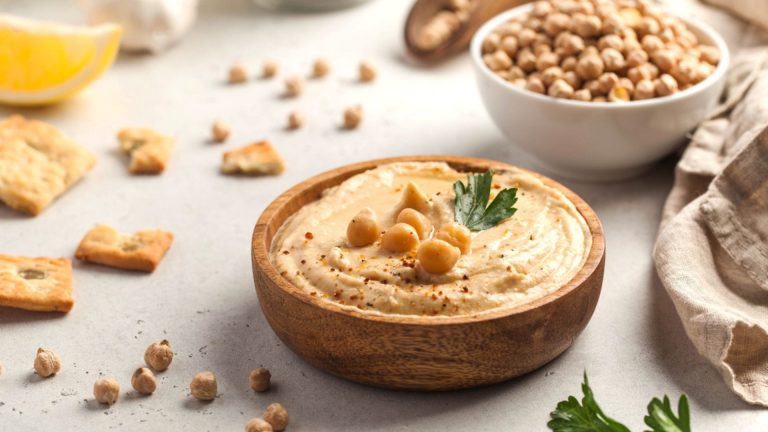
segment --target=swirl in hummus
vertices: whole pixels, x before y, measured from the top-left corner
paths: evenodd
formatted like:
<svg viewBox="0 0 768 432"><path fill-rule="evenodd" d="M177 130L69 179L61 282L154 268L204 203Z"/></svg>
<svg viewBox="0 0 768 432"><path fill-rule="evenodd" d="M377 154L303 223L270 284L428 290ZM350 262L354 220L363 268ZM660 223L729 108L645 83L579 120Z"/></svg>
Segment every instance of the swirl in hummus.
<svg viewBox="0 0 768 432"><path fill-rule="evenodd" d="M305 206L285 222L273 238L270 254L271 260L281 274L308 294L343 307L373 314L435 316L471 315L497 308L519 305L542 297L558 289L574 277L584 264L591 247L591 235L587 223L570 200L558 190L545 184L527 172L515 170L495 172L490 196L504 188L518 188L517 213L487 230L472 233L468 251L462 253L451 269L443 273L428 273L420 263L415 250L397 253L382 248L382 237L367 246L353 247L347 237L347 225L362 209L369 208L376 214L382 231L394 225L398 215L405 205L404 191L414 184L428 197L428 206L419 209L436 229L454 221L454 182L467 176L439 162L407 162L384 165L354 176L337 186L324 191L321 198Z"/></svg>

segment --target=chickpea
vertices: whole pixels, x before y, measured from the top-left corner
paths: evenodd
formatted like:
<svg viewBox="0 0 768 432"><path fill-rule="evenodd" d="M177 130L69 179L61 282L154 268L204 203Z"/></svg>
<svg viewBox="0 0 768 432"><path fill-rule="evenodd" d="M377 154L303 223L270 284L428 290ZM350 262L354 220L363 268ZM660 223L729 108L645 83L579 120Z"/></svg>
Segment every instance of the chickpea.
<svg viewBox="0 0 768 432"><path fill-rule="evenodd" d="M508 54L504 51L499 49L491 54L487 54L482 57L485 63L491 70L496 71L508 69L512 66L512 61Z"/></svg>
<svg viewBox="0 0 768 432"><path fill-rule="evenodd" d="M598 48L596 46L590 45L585 47L585 48L581 53L578 58L579 60L585 57L590 56L599 56L600 52Z"/></svg>
<svg viewBox="0 0 768 432"><path fill-rule="evenodd" d="M407 252L415 249L419 244L419 236L415 229L410 225L406 223L397 223L386 230L382 236L382 246L385 250L393 252Z"/></svg>
<svg viewBox="0 0 768 432"><path fill-rule="evenodd" d="M644 50L640 49L635 49L627 53L626 62L627 67L632 68L639 66L647 62L649 58L648 54Z"/></svg>
<svg viewBox="0 0 768 432"><path fill-rule="evenodd" d="M631 95L634 91L635 86L633 82L629 79L625 77L620 77L617 83L616 82L616 86L626 89L630 94Z"/></svg>
<svg viewBox="0 0 768 432"><path fill-rule="evenodd" d="M248 78L248 72L245 66L241 64L235 64L230 67L228 74L228 80L230 84L238 84L246 82Z"/></svg>
<svg viewBox="0 0 768 432"><path fill-rule="evenodd" d="M94 397L97 402L104 404L112 405L118 400L120 388L119 383L113 378L101 378L94 383L93 390Z"/></svg>
<svg viewBox="0 0 768 432"><path fill-rule="evenodd" d="M531 50L526 48L519 51L517 55L517 64L522 70L526 72L530 72L536 69L537 59Z"/></svg>
<svg viewBox="0 0 768 432"><path fill-rule="evenodd" d="M461 250L447 242L439 239L430 239L421 243L417 253L418 260L422 268L430 273L445 273L451 270L455 265L461 254Z"/></svg>
<svg viewBox="0 0 768 432"><path fill-rule="evenodd" d="M249 378L250 387L255 391L258 392L264 392L269 390L271 382L271 374L269 370L263 367L253 369L250 373Z"/></svg>
<svg viewBox="0 0 768 432"><path fill-rule="evenodd" d="M548 86L552 85L555 81L555 80L563 78L563 72L561 68L556 66L553 66L546 69L542 72L542 76L541 78L544 84Z"/></svg>
<svg viewBox="0 0 768 432"><path fill-rule="evenodd" d="M619 10L619 14L624 24L632 28L638 27L642 20L642 15L639 10L634 8L629 7L627 8L623 8Z"/></svg>
<svg viewBox="0 0 768 432"><path fill-rule="evenodd" d="M592 96L590 90L586 89L581 89L575 91L572 97L572 99L579 101L588 102L592 100Z"/></svg>
<svg viewBox="0 0 768 432"><path fill-rule="evenodd" d="M603 23L602 30L604 34L621 34L624 25L620 17L616 13L612 13L603 19Z"/></svg>
<svg viewBox="0 0 768 432"><path fill-rule="evenodd" d="M462 254L466 254L470 252L471 246L471 234L468 228L455 222L450 222L440 227L434 238L437 239L442 240L458 248Z"/></svg>
<svg viewBox="0 0 768 432"><path fill-rule="evenodd" d="M581 79L586 80L595 79L601 75L605 69L604 63L600 57L596 55L590 55L580 59L575 70Z"/></svg>
<svg viewBox="0 0 768 432"><path fill-rule="evenodd" d="M517 66L513 66L508 70L509 80L513 80L521 78L525 78L526 76L525 72L519 67Z"/></svg>
<svg viewBox="0 0 768 432"><path fill-rule="evenodd" d="M661 28L657 20L649 16L644 16L641 21L637 27L637 30L640 35L657 35L661 32Z"/></svg>
<svg viewBox="0 0 768 432"><path fill-rule="evenodd" d="M501 41L501 36L497 33L491 33L483 40L482 49L483 53L490 53L494 52L499 49Z"/></svg>
<svg viewBox="0 0 768 432"><path fill-rule="evenodd" d="M298 76L293 76L286 78L285 83L285 96L290 97L298 97L303 92L305 84L304 79Z"/></svg>
<svg viewBox="0 0 768 432"><path fill-rule="evenodd" d="M536 39L536 33L533 29L526 28L521 30L518 36L519 47L528 47L532 45Z"/></svg>
<svg viewBox="0 0 768 432"><path fill-rule="evenodd" d="M584 41L580 36L566 32L559 35L556 39L555 43L557 48L561 50L562 55L569 56L577 55L584 49L585 45Z"/></svg>
<svg viewBox="0 0 768 432"><path fill-rule="evenodd" d="M532 30L535 32L539 32L542 31L543 27L543 22L541 19L535 18L529 18L523 22L523 26Z"/></svg>
<svg viewBox="0 0 768 432"><path fill-rule="evenodd" d="M605 48L601 53L601 58L605 66L605 70L611 72L617 72L622 70L625 66L625 61L623 56L620 51L613 48Z"/></svg>
<svg viewBox="0 0 768 432"><path fill-rule="evenodd" d="M578 60L576 57L570 56L572 57L567 57L562 60L561 65L562 70L566 72L575 71L577 66Z"/></svg>
<svg viewBox="0 0 768 432"><path fill-rule="evenodd" d="M671 75L667 74L662 74L658 79L654 81L655 91L658 96L667 96L677 92L678 90L678 83Z"/></svg>
<svg viewBox="0 0 768 432"><path fill-rule="evenodd" d="M304 117L299 111L295 111L290 112L288 117L287 128L293 130L298 129L302 127L304 123Z"/></svg>
<svg viewBox="0 0 768 432"><path fill-rule="evenodd" d="M720 60L720 51L716 47L712 46L700 46L699 49L701 56L701 60L702 60L712 65L717 65Z"/></svg>
<svg viewBox="0 0 768 432"><path fill-rule="evenodd" d="M618 51L623 51L625 47L623 39L619 36L614 34L610 34L602 37L598 40L597 46L601 51L606 49L611 48Z"/></svg>
<svg viewBox="0 0 768 432"><path fill-rule="evenodd" d="M568 83L561 79L557 79L548 89L548 95L553 97L569 99L573 96L574 90Z"/></svg>
<svg viewBox="0 0 768 432"><path fill-rule="evenodd" d="M38 348L34 362L34 368L37 374L42 377L45 378L52 376L59 372L61 368L61 363L59 357L52 351L42 348Z"/></svg>
<svg viewBox="0 0 768 432"><path fill-rule="evenodd" d="M330 71L330 64L327 59L323 58L319 58L315 60L313 65L312 76L318 78L325 77Z"/></svg>
<svg viewBox="0 0 768 432"><path fill-rule="evenodd" d="M597 96L592 99L592 102L597 102L601 103L606 102L608 101L606 97L604 96Z"/></svg>
<svg viewBox="0 0 768 432"><path fill-rule="evenodd" d="M571 20L569 16L565 14L561 13L552 13L547 16L544 21L542 26L545 32L550 36L554 37L559 33L567 29L570 25Z"/></svg>
<svg viewBox="0 0 768 432"><path fill-rule="evenodd" d="M349 222L347 229L347 240L352 247L363 247L372 244L378 240L381 235L381 228L374 211L369 208L364 208Z"/></svg>
<svg viewBox="0 0 768 432"><path fill-rule="evenodd" d="M665 43L670 43L676 40L676 36L671 28L664 28L658 35L662 41L667 42Z"/></svg>
<svg viewBox="0 0 768 432"><path fill-rule="evenodd" d="M174 354L170 346L169 340L161 340L163 341L152 343L146 350L144 356L145 363L157 371L164 371L169 367L173 359Z"/></svg>
<svg viewBox="0 0 768 432"><path fill-rule="evenodd" d="M260 418L253 418L246 423L245 428L245 432L273 432L274 430L271 424Z"/></svg>
<svg viewBox="0 0 768 432"><path fill-rule="evenodd" d="M655 51L652 55L652 59L655 65L663 72L668 73L673 70L676 66L676 59L674 54L669 50L663 49Z"/></svg>
<svg viewBox="0 0 768 432"><path fill-rule="evenodd" d="M135 370L131 378L131 385L139 394L149 395L155 392L157 385L156 380L152 372L147 368L142 367Z"/></svg>
<svg viewBox="0 0 768 432"><path fill-rule="evenodd" d="M217 389L217 382L214 374L209 371L204 371L196 374L190 384L190 389L192 396L201 401L211 401L216 397Z"/></svg>
<svg viewBox="0 0 768 432"><path fill-rule="evenodd" d="M607 94L619 81L618 75L612 72L608 72L610 73L605 73L600 76L597 80L601 94Z"/></svg>
<svg viewBox="0 0 768 432"><path fill-rule="evenodd" d="M519 22L509 22L502 25L498 30L500 37L509 36L518 36L523 29L523 25Z"/></svg>
<svg viewBox="0 0 768 432"><path fill-rule="evenodd" d="M271 403L267 408L263 415L263 419L267 422L273 427L274 431L279 432L284 431L288 425L289 421L289 416L287 411L281 404L277 403Z"/></svg>
<svg viewBox="0 0 768 432"><path fill-rule="evenodd" d="M527 81L525 78L516 78L518 79L514 79L510 82L514 85L518 87L525 88Z"/></svg>
<svg viewBox="0 0 768 432"><path fill-rule="evenodd" d="M562 79L575 89L581 88L582 84L582 80L579 78L578 74L574 71L563 72Z"/></svg>
<svg viewBox="0 0 768 432"><path fill-rule="evenodd" d="M610 91L608 96L608 100L612 102L626 102L630 100L630 92L626 89L617 85L613 87Z"/></svg>
<svg viewBox="0 0 768 432"><path fill-rule="evenodd" d="M211 128L211 132L212 136L214 142L220 143L225 142L228 138L230 134L230 128L228 124L220 120L216 120L213 124Z"/></svg>
<svg viewBox="0 0 768 432"><path fill-rule="evenodd" d="M358 105L346 108L343 114L343 125L345 129L353 129L357 128L363 119L363 111L362 106Z"/></svg>
<svg viewBox="0 0 768 432"><path fill-rule="evenodd" d="M504 52L505 52L510 59L516 54L519 46L517 38L514 36L505 36L501 41L499 48Z"/></svg>
<svg viewBox="0 0 768 432"><path fill-rule="evenodd" d="M552 52L552 48L548 44L544 43L536 43L533 48L534 55L538 56L539 57L545 54L556 54ZM537 60L538 63L538 58Z"/></svg>
<svg viewBox="0 0 768 432"><path fill-rule="evenodd" d="M273 60L265 60L262 66L262 78L269 78L273 77L277 74L279 67L277 63Z"/></svg>
<svg viewBox="0 0 768 432"><path fill-rule="evenodd" d="M641 39L641 43L643 48L647 53L652 54L657 51L663 49L665 45L661 39L657 36L653 35L646 35Z"/></svg>
<svg viewBox="0 0 768 432"><path fill-rule="evenodd" d="M531 15L537 17L541 18L546 16L552 12L552 5L547 1L536 1L533 5Z"/></svg>
<svg viewBox="0 0 768 432"><path fill-rule="evenodd" d="M588 81L584 84L584 88L590 91L590 93L593 98L599 96L605 95L605 91L602 91L602 87L597 79Z"/></svg>
<svg viewBox="0 0 768 432"><path fill-rule="evenodd" d="M408 182L403 191L402 199L399 204L399 208L411 208L423 213L427 213L431 207L429 199L424 191L414 182Z"/></svg>
<svg viewBox="0 0 768 432"><path fill-rule="evenodd" d="M635 100L641 100L653 98L655 97L655 87L653 82L646 79L638 81L635 85L635 90L633 95Z"/></svg>
<svg viewBox="0 0 768 432"><path fill-rule="evenodd" d="M365 82L370 82L376 79L377 73L376 69L370 62L366 61L362 61L359 66L359 73L360 81Z"/></svg>
<svg viewBox="0 0 768 432"><path fill-rule="evenodd" d="M591 38L597 36L600 32L601 28L603 24L599 16L580 14L575 14L572 21L571 30L575 33L583 38Z"/></svg>
<svg viewBox="0 0 768 432"><path fill-rule="evenodd" d="M632 51L638 50L642 51L643 49L642 45L640 41L636 39L625 39L624 42L624 52L628 53Z"/></svg>
<svg viewBox="0 0 768 432"><path fill-rule="evenodd" d="M545 92L546 88L544 84L540 78L536 77L529 77L527 82L525 86L525 89L533 92L542 94Z"/></svg>
<svg viewBox="0 0 768 432"><path fill-rule="evenodd" d="M694 83L698 83L704 80L712 74L716 67L708 63L699 63L694 70L694 74L691 81Z"/></svg>
<svg viewBox="0 0 768 432"><path fill-rule="evenodd" d="M428 238L432 231L433 227L429 219L421 213L411 208L404 208L398 215L396 221L398 223L404 223L413 227L417 234L419 239L424 239Z"/></svg>

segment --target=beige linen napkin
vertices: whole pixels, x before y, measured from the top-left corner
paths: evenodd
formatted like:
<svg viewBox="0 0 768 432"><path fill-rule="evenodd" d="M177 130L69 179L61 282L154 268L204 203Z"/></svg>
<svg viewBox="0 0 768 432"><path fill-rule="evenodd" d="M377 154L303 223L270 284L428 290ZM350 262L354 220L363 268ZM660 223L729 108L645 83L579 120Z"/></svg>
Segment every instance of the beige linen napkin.
<svg viewBox="0 0 768 432"><path fill-rule="evenodd" d="M712 117L698 128L677 167L675 183L664 208L662 224L654 252L657 271L672 300L690 338L700 353L720 371L729 387L747 402L768 406L768 48L744 50L735 57L729 74L725 102Z"/></svg>

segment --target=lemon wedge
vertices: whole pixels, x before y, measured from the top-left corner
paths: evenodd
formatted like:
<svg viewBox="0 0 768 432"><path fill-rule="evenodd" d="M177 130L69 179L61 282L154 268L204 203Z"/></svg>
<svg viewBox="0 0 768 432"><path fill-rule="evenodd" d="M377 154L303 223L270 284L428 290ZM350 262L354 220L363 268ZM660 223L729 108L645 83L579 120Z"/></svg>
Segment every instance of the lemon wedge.
<svg viewBox="0 0 768 432"><path fill-rule="evenodd" d="M41 105L55 103L73 95L97 78L111 65L117 55L122 30L120 26L113 24L105 24L95 27L79 27L36 21L0 14L0 103L11 105Z"/></svg>

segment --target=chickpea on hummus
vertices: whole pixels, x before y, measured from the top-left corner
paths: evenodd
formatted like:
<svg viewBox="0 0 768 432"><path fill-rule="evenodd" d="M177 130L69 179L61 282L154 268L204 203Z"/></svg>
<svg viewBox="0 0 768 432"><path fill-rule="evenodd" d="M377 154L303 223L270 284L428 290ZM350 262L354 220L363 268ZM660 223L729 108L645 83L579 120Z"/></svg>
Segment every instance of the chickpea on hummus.
<svg viewBox="0 0 768 432"><path fill-rule="evenodd" d="M273 239L270 254L273 263L281 274L310 295L338 305L371 314L437 316L471 315L497 308L519 305L549 294L568 282L583 266L591 246L591 235L587 224L572 202L563 194L527 172L512 170L493 174L489 202L515 187L519 201L514 215L479 228L468 223L473 230L456 221L462 219L455 211L454 183L466 179L467 175L438 162L407 162L385 165L359 174L324 192L321 198L305 206L285 222Z"/></svg>

